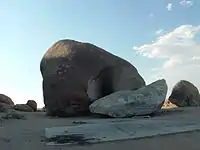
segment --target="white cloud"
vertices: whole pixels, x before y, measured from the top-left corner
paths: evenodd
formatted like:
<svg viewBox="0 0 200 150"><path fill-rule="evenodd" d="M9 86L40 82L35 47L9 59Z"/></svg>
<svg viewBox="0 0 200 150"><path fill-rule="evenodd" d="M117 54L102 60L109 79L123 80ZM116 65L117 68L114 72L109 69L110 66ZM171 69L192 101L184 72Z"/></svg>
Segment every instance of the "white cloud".
<svg viewBox="0 0 200 150"><path fill-rule="evenodd" d="M156 35L161 35L164 31L164 29L160 29L156 31Z"/></svg>
<svg viewBox="0 0 200 150"><path fill-rule="evenodd" d="M146 57L157 59L162 59L164 62L160 68L152 69L152 73L153 75L147 80L151 80L151 82L158 79L159 78L165 78L167 81L169 88L169 94L171 91L172 86L180 80L182 79L187 80L191 82L199 88L200 88L200 82L199 78L200 70L200 43L197 42L196 39L197 34L200 33L200 26L184 25L181 26L177 28L176 28L172 31L164 34L164 35L157 37L155 41L150 44L145 44L138 47L135 46L134 48L136 52Z"/></svg>
<svg viewBox="0 0 200 150"><path fill-rule="evenodd" d="M189 0L182 0L180 3L182 6L189 7L193 6L193 1Z"/></svg>
<svg viewBox="0 0 200 150"><path fill-rule="evenodd" d="M172 3L168 3L166 7L168 11L172 11Z"/></svg>

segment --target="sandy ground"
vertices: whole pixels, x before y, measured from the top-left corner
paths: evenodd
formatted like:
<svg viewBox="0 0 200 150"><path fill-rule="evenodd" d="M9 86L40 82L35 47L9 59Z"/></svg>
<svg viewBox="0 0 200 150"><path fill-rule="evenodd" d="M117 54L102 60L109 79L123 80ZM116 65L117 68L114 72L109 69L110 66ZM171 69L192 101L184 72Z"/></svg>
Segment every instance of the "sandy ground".
<svg viewBox="0 0 200 150"><path fill-rule="evenodd" d="M185 133L161 136L157 136L149 138L143 138L135 140L120 141L110 142L98 144L79 146L46 146L44 139L44 129L48 127L72 125L74 120L93 119L95 118L52 118L48 117L42 112L35 113L20 113L26 116L26 120L20 119L18 120L14 119L2 120L0 123L0 150L80 150L101 150L105 149L106 150L119 150L123 149L130 150L134 149L149 150L175 150L179 149L184 150L200 150L200 141L199 143L200 135L200 131L189 132ZM199 117L200 112L200 108L191 108L186 111L180 109L155 117L155 119L163 119L171 117L171 118L180 117L189 113L194 115L194 117ZM5 114L0 114L1 115Z"/></svg>

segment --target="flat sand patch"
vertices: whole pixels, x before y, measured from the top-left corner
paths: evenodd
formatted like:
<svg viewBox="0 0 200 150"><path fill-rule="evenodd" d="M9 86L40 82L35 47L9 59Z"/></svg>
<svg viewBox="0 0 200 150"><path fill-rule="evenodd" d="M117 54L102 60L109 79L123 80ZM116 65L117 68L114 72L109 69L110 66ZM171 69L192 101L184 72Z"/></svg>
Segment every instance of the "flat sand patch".
<svg viewBox="0 0 200 150"><path fill-rule="evenodd" d="M125 149L130 150L134 149L149 150L169 150L167 149L174 150L180 149L183 150L200 150L200 141L199 143L200 135L200 131L194 131L182 133L178 133L170 135L159 136L155 136L147 138L142 138L135 140L116 141L97 144L86 145L80 146L81 145L73 146L47 146L44 138L45 132L45 128L55 127L62 126L67 126L69 125L74 126L78 123L86 121L92 123L97 122L101 123L110 119L94 119L93 117L71 118L53 118L45 116L45 113L41 112L34 113L19 113L24 115L26 119L15 119L1 120L0 125L0 145L2 150L64 150L80 150L78 149L87 150L89 149L94 150L99 150L103 149L110 150L118 150ZM200 112L200 108L196 107L197 108L178 108L170 110L167 110L159 115L152 118L141 118L143 117L134 118L138 121L146 119L148 120L160 122L161 124L170 119L172 121L182 117L189 121L200 121L199 116Z"/></svg>

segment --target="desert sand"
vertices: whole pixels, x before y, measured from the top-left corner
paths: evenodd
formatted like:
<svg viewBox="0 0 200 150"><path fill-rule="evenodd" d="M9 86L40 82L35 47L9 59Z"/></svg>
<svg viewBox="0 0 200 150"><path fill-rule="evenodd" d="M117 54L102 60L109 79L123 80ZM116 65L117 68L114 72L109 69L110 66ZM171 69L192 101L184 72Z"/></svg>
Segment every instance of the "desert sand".
<svg viewBox="0 0 200 150"><path fill-rule="evenodd" d="M147 137L131 140L118 141L87 145L83 145L67 146L68 145L60 146L54 146L46 145L45 139L44 137L45 133L45 128L58 126L62 126L73 125L73 121L85 120L94 120L94 117L70 118L54 118L45 116L45 112L37 112L27 113L21 112L20 114L24 115L26 119L2 119L0 123L0 142L1 150L80 150L78 149L85 150L89 149L94 150L119 150L123 149L130 150L134 149L149 150L179 150L177 149L186 150L200 150L200 141L199 143L200 135L200 131L197 130L183 133L177 133L169 135L155 136L147 138ZM175 120L183 116L189 119L194 118L192 119L199 118L200 108L196 107L197 108L176 108L168 111L152 118L151 121L156 120L162 121L168 119ZM1 116L6 115L2 113Z"/></svg>

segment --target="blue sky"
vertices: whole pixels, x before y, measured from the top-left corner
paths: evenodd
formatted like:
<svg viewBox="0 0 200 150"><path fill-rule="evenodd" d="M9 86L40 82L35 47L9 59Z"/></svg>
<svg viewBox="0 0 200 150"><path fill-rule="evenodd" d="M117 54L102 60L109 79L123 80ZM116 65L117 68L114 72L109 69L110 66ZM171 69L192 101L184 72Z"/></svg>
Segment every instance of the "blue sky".
<svg viewBox="0 0 200 150"><path fill-rule="evenodd" d="M1 21L0 32L0 50L1 54L0 65L1 70L0 79L0 93L6 94L12 98L15 103L24 103L29 99L35 99L41 107L43 104L42 88L41 84L42 78L39 69L40 60L45 52L52 44L58 40L67 38L92 43L105 49L110 52L128 60L136 67L147 83L155 80L161 76L167 79L170 87L177 81L182 78L190 80L195 78L184 69L177 71L177 66L183 65L184 60L195 57L197 62L200 54L198 51L198 35L200 22L199 18L200 10L200 1L196 0L191 1L181 0L122 0L75 0L59 0L55 1L45 0L41 1L31 0L27 1L21 0L15 1L5 0L0 2L0 17ZM177 34L185 37L183 42L191 46L179 47L172 47L177 44L172 40L177 38ZM195 52L189 52L192 56L188 57L188 50L192 48L197 49ZM155 55L155 45L160 55ZM178 51L179 48L184 49L184 52ZM196 69L190 67L190 72ZM173 55L174 51L177 51L176 55ZM188 76L181 76L186 73ZM144 49L145 44L148 49ZM149 54L154 54L149 58ZM184 71L180 75L180 71ZM165 47L167 42L168 47ZM138 48L133 48L135 46Z"/></svg>

